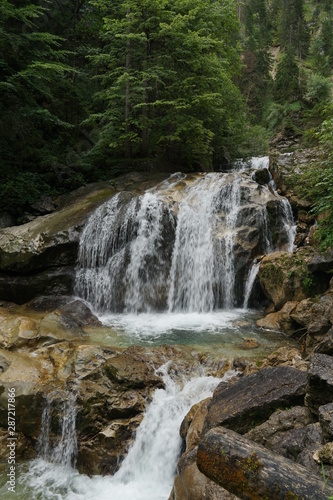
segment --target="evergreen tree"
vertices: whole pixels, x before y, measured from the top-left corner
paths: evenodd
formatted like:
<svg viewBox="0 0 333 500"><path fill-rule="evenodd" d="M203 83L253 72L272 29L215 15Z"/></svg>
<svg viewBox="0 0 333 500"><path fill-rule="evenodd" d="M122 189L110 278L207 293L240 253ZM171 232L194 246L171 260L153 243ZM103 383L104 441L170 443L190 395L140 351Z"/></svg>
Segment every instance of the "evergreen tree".
<svg viewBox="0 0 333 500"><path fill-rule="evenodd" d="M52 156L51 137L55 138L61 131L68 130L71 126L66 117L61 111L71 69L66 63L67 53L63 50L61 38L48 32L36 29L37 21L43 17L44 8L27 1L18 2L19 7L13 1L3 0L0 7L0 87L1 91L0 104L1 121L0 126L0 146L2 151L3 171L7 167L11 173L21 170L36 169L36 165L43 165L47 155Z"/></svg>
<svg viewBox="0 0 333 500"><path fill-rule="evenodd" d="M309 48L310 38L309 29L305 19L304 8L304 0L281 0L279 31L280 43L283 50L287 50L288 47L293 47L297 54L297 56L300 60L306 57Z"/></svg>
<svg viewBox="0 0 333 500"><path fill-rule="evenodd" d="M274 96L276 101L282 103L297 101L301 96L301 91L298 79L298 65L294 55L293 50L290 46L282 56L277 67L277 71L274 83Z"/></svg>
<svg viewBox="0 0 333 500"><path fill-rule="evenodd" d="M240 95L232 80L240 64L237 47L238 25L236 9L233 1L195 0L146 0L116 1L111 4L103 0L94 0L93 4L100 9L104 20L104 28L101 35L104 45L103 50L92 59L98 69L103 88L97 95L100 110L91 117L101 130L100 139L93 152L99 158L105 159L111 154L117 157L136 158L157 157L188 166L210 168L214 150L220 152L234 144L230 138L238 132L237 122L242 119Z"/></svg>
<svg viewBox="0 0 333 500"><path fill-rule="evenodd" d="M266 5L266 0L248 0L244 9L244 16L245 38L244 44L242 76L240 86L250 108L257 116L260 116L270 83L271 83L270 73L271 61L269 52L270 42L270 37L269 24Z"/></svg>

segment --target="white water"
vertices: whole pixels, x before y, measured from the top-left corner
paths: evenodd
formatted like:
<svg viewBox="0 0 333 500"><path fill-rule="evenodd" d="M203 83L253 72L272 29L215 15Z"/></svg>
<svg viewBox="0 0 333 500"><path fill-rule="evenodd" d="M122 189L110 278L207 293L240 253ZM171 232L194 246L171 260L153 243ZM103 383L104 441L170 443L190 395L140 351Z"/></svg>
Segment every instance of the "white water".
<svg viewBox="0 0 333 500"><path fill-rule="evenodd" d="M295 234L291 209L288 201L265 186L259 186L244 172L224 174L216 173L197 175L193 180L178 174L142 195L133 198L129 193L118 194L98 209L90 218L83 232L80 245L76 285L76 293L90 302L98 313L153 313L157 312L182 313L208 313L221 308L229 309L243 303L245 298L239 296L243 287L239 283L246 273L245 267L241 268L235 260L235 245L239 244L237 230L241 227L256 224L261 235L261 254L280 249L279 242L288 240L284 247L291 251ZM253 201L249 201L250 193L258 199L256 221L247 222L247 209L250 217L253 210ZM268 168L268 157L252 159L251 168ZM269 200L275 203L276 216L269 215L266 205ZM271 219L275 219L276 244L272 243Z"/></svg>
<svg viewBox="0 0 333 500"><path fill-rule="evenodd" d="M255 280L258 274L260 266L260 262L258 262L254 261L251 267L245 284L244 301L243 308L246 309L248 308L248 305L251 294Z"/></svg>
<svg viewBox="0 0 333 500"><path fill-rule="evenodd" d="M224 307L228 308L233 305L233 300L235 277L233 261L234 257L233 246L235 225L239 209L240 191L237 178L208 174L204 178L200 178L192 184L185 199L180 203L170 276L170 287L168 299L168 306L169 312L208 312L214 310L221 297ZM218 222L224 229L224 236L223 241L214 239Z"/></svg>
<svg viewBox="0 0 333 500"><path fill-rule="evenodd" d="M40 457L54 464L60 464L66 467L73 465L75 468L77 451L76 424L76 415L77 411L76 402L76 396L75 391L64 394L51 393L48 398L46 406L43 411L42 415L41 430L37 445L37 450ZM53 403L56 398L61 396L63 399L61 411L63 412L59 416L60 420L61 434L56 442L51 445L50 436L51 427L52 409Z"/></svg>
<svg viewBox="0 0 333 500"><path fill-rule="evenodd" d="M202 376L182 381L175 381L168 373L168 363L158 370L163 377L165 389L156 389L152 401L137 432L135 441L119 470L113 477L101 477L97 476L90 478L79 474L64 460L62 466L57 462L53 463L40 459L33 461L30 465L29 471L20 477L20 484L25 488L21 498L57 499L68 500L77 499L90 500L167 500L171 491L175 472L176 463L180 452L181 442L179 434L179 427L185 415L194 404L211 395L220 380L213 377ZM236 372L230 372L224 376L225 381Z"/></svg>

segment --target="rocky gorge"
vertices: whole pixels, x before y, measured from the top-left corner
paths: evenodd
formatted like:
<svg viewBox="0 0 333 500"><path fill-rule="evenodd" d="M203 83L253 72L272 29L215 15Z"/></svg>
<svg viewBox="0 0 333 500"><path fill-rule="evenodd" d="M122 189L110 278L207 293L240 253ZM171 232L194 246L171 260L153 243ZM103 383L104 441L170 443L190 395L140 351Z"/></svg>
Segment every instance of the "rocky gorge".
<svg viewBox="0 0 333 500"><path fill-rule="evenodd" d="M295 249L291 251L287 227L280 223L284 206L269 185L271 178L266 168L249 170L240 177L230 172L216 191L220 196L217 208L206 213L217 223L212 230L214 245L228 263L212 286L212 307L242 307L244 290L253 262L261 263L251 291L250 305L265 307L265 316L257 320L260 329L284 332L286 341L296 338L299 348L283 347L274 353L251 357L246 355L230 358L212 358L189 345L129 346L98 344L92 340L91 329L103 331L103 326L90 307L103 310L110 289L101 284L99 271L92 267L92 260L102 260L103 272L116 281L116 312L135 304L134 313L141 313L148 309L209 308L211 299L201 300L202 292L194 300L181 281L182 259L171 261L172 249L165 244L162 265L156 267L156 254L146 251L146 269L158 269L158 276L145 275L134 259L131 226L140 236L141 218L126 218L128 213L141 213L136 198L158 185L158 202L149 200L150 220L167 221L155 241L175 242L192 229L184 224L179 236L175 221L182 209L181 203L190 184L200 179L201 175L175 176L165 184L167 175L127 174L112 184L106 183L81 188L67 199L59 199L55 211L25 224L0 230L0 382L1 386L0 409L2 468L6 468L7 412L7 389L15 386L18 438L17 459L29 460L41 454L47 459L58 440L60 423L67 411L66 400L74 407L76 450L68 459L73 466L74 455L78 471L90 475L115 474L124 458L156 390L166 386L159 367L167 365L169 374L178 380L204 374L221 378L227 373L233 375L217 386L212 397L195 405L185 417L180 430L185 449L179 460L171 499L274 498L326 498L332 494L333 388L332 337L333 325L333 252L319 252L313 238L315 223L306 200L300 200L288 189L288 176L312 155L280 155L270 159L270 172L282 194L290 200L297 223ZM102 204L108 199L117 200L117 219L109 232L90 215L99 211L104 221L115 213ZM80 248L83 233L91 220L95 246L84 254ZM48 411L48 449L44 448L40 438L45 407ZM221 263L211 256L202 271L215 273ZM178 294L164 288L169 274L182 292ZM97 244L97 233L104 235L113 250L101 257L106 239ZM133 298L133 275L140 284L139 300ZM230 244L225 236L231 223L236 225ZM237 219L224 199L238 205ZM73 294L80 273L82 295ZM117 274L126 277L126 287L122 288ZM215 193L215 180L204 189ZM151 295L147 282L160 291ZM98 288L100 296L95 302L91 298ZM234 277L232 283L223 280L226 275ZM201 202L201 190L193 197ZM236 193L229 185L240 187ZM83 258L77 268L78 254ZM231 247L234 258L228 260ZM193 265L199 267L193 255Z"/></svg>

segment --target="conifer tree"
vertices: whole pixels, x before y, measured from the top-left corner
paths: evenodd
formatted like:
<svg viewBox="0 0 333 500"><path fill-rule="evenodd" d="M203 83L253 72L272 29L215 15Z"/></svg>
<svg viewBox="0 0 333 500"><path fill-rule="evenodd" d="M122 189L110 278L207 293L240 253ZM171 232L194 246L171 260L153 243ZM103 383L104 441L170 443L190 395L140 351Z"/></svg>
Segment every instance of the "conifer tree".
<svg viewBox="0 0 333 500"><path fill-rule="evenodd" d="M112 3L101 0L94 0L93 4L99 8L104 19L104 27L101 35L103 50L92 59L98 69L103 89L96 95L101 110L91 117L101 130L100 140L94 149L95 155L135 158L157 157L184 165L210 168L214 151L230 147L231 138L239 127L235 125L242 119L240 94L232 79L240 65L239 54L237 50L238 23L234 0L221 1L209 0L140 0L118 0Z"/></svg>

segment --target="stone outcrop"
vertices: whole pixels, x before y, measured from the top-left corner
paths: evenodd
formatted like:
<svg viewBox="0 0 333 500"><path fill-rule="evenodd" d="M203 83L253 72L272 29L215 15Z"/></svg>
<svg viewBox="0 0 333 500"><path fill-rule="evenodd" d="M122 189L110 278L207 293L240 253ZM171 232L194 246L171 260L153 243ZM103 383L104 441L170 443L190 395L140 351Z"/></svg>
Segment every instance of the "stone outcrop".
<svg viewBox="0 0 333 500"><path fill-rule="evenodd" d="M305 400L306 404L313 413L317 415L320 407L333 402L333 357L323 354L315 354L311 357L308 375L308 380L307 391Z"/></svg>
<svg viewBox="0 0 333 500"><path fill-rule="evenodd" d="M306 373L289 367L278 367L274 368L266 368L258 372L247 377L242 378L233 384L220 384L215 391L211 404L209 405L208 412L204 426L204 433L213 428L219 426L227 427L241 433L247 432L251 427L264 421L273 411L279 407L286 407L302 403L304 399L306 384Z"/></svg>
<svg viewBox="0 0 333 500"><path fill-rule="evenodd" d="M36 211L36 213L46 213L46 215L33 217L31 221L19 226L6 227L0 230L0 300L12 301L21 304L26 302L39 295L63 295L72 293L75 267L80 235L90 213L106 200L118 192L128 188L134 193L141 193L144 189L149 188L166 178L168 174L159 173L155 174L141 174L133 173L122 176L114 183L97 183L82 187L73 192L54 200L48 210Z"/></svg>
<svg viewBox="0 0 333 500"><path fill-rule="evenodd" d="M35 219L29 223L0 230L0 299L23 303L40 294L62 294L71 293L73 284L74 270L80 233L89 213L104 200L111 196L115 191L110 185L98 184L77 192L75 196L69 197L68 202L52 213Z"/></svg>

